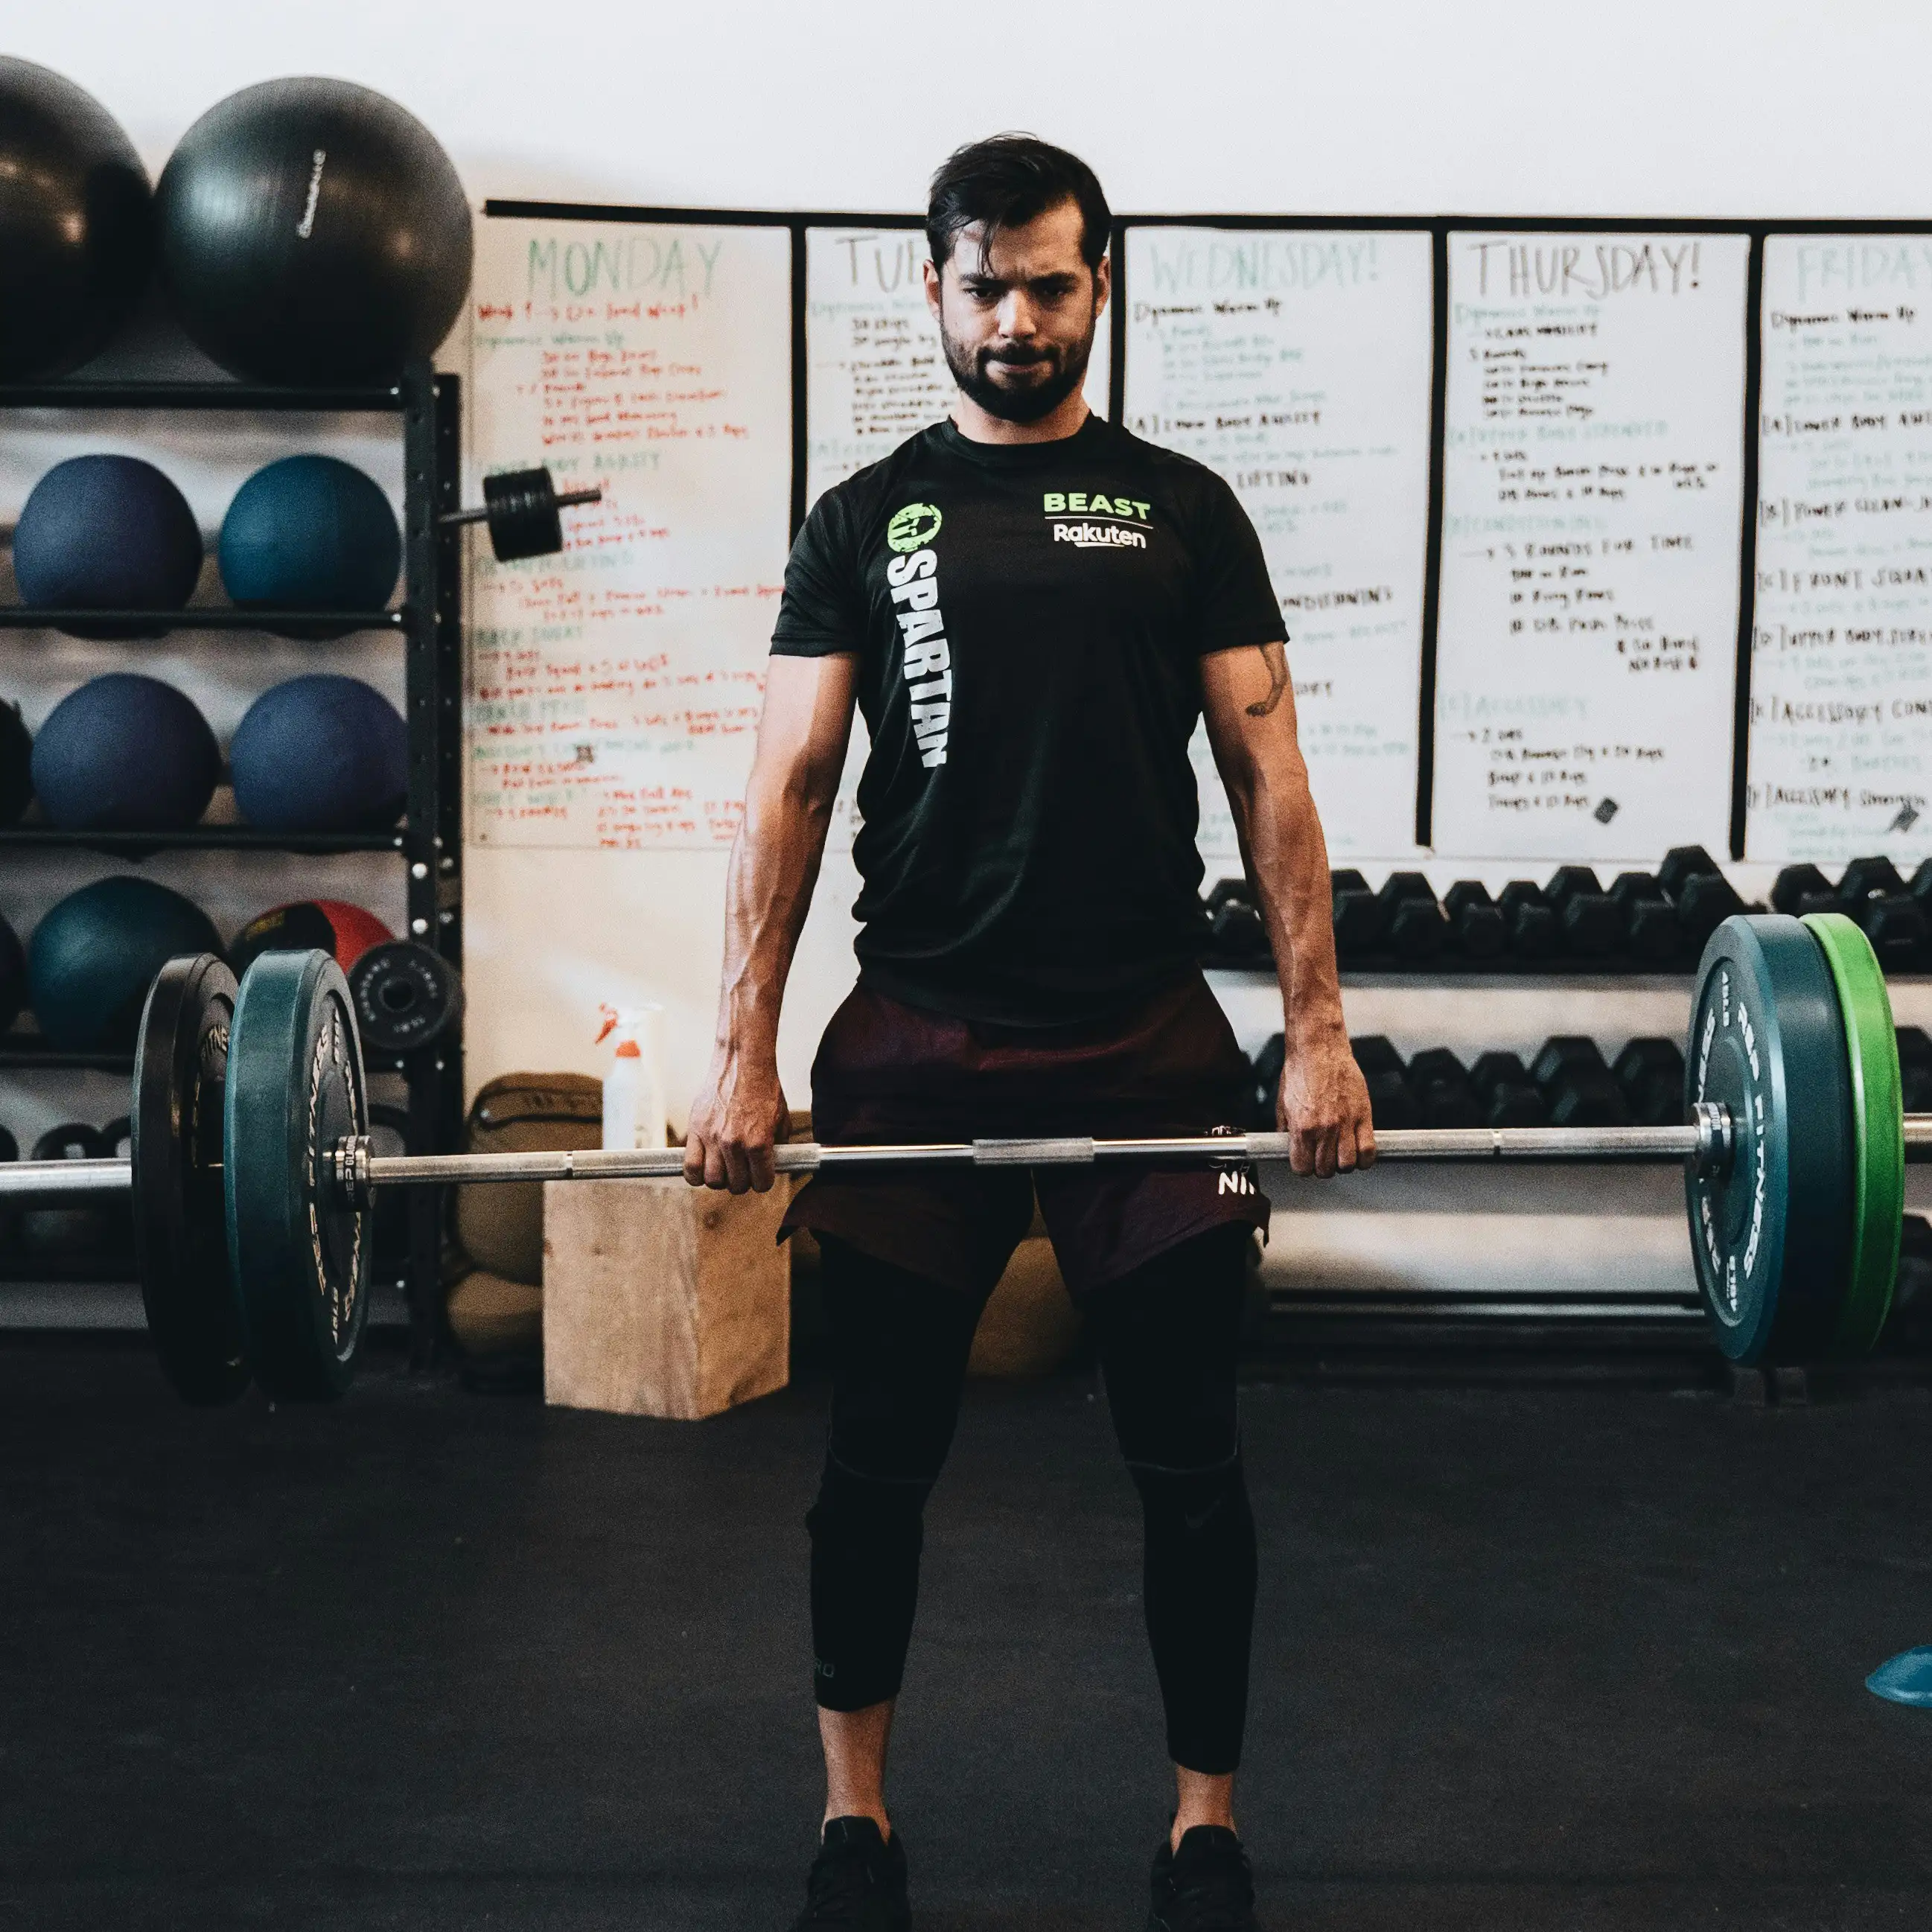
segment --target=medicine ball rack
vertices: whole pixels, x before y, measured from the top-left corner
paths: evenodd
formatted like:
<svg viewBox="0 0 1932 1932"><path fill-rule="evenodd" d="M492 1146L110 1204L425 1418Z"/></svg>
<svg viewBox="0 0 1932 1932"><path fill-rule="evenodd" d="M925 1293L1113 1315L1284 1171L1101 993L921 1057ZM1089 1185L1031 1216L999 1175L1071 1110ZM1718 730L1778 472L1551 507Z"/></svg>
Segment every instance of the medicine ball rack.
<svg viewBox="0 0 1932 1932"><path fill-rule="evenodd" d="M203 826L167 833L71 832L42 826L0 827L0 850L74 848L139 859L163 850L254 850L302 855L391 851L405 862L408 936L460 968L462 948L460 526L448 519L460 512L459 380L418 362L390 382L331 387L285 387L230 380L73 380L0 385L0 412L214 411L320 416L389 414L400 417L404 459L404 586L400 603L384 610L323 614L196 607L164 615L0 607L0 631L47 630L136 616L146 630L271 632L326 618L352 632L394 633L405 651L410 784L404 824L376 832L281 833L243 826ZM453 1148L461 1124L462 1075L460 1042L448 1041L417 1055L367 1058L370 1070L399 1073L407 1084L410 1144L425 1152ZM440 1229L436 1197L420 1191L410 1201L407 1282L413 1352L420 1361L432 1348L440 1320ZM133 1054L55 1051L32 1034L0 1036L0 1069L56 1068L132 1072ZM39 1262L0 1267L0 1278L62 1278L63 1270Z"/></svg>

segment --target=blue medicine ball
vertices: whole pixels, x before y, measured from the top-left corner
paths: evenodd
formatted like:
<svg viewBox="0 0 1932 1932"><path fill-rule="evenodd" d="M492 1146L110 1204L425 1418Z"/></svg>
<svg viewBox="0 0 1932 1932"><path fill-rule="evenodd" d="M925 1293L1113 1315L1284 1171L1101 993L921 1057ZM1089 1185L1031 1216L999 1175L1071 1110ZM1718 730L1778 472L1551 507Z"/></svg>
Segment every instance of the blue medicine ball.
<svg viewBox="0 0 1932 1932"><path fill-rule="evenodd" d="M112 673L93 680L65 698L44 722L32 752L33 783L47 819L56 826L76 830L172 830L195 825L206 808L220 776L220 756L214 733L191 700L175 688L149 676Z"/></svg>
<svg viewBox="0 0 1932 1932"><path fill-rule="evenodd" d="M298 677L271 688L252 704L234 735L229 756L237 806L250 824L273 830L377 830L393 825L407 802L407 730L404 719L377 691L352 677L322 674Z"/></svg>
<svg viewBox="0 0 1932 1932"><path fill-rule="evenodd" d="M401 535L388 499L372 478L346 463L324 454L304 454L283 458L255 472L236 494L222 524L218 554L222 580L232 601L244 608L303 610L370 610L385 607L396 583L401 560Z"/></svg>
<svg viewBox="0 0 1932 1932"><path fill-rule="evenodd" d="M14 536L14 569L21 599L29 608L174 612L183 608L195 588L204 554L199 527L188 502L171 480L152 464L123 454L94 454L74 458L56 466L39 479L22 510ZM73 626L77 634L92 636L140 635L147 626Z"/></svg>
<svg viewBox="0 0 1932 1932"><path fill-rule="evenodd" d="M46 1038L58 1049L72 1052L127 1050L133 1046L146 993L162 965L173 956L220 950L218 934L206 914L185 898L147 879L120 874L101 879L60 901L40 920L29 940L28 970L32 1005Z"/></svg>

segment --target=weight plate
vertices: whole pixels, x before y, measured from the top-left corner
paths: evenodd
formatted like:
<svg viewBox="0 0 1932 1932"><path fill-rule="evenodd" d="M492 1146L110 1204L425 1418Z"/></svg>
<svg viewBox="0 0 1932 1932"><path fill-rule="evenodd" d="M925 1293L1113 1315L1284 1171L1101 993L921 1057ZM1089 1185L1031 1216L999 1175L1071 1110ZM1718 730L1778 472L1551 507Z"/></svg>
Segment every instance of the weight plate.
<svg viewBox="0 0 1932 1932"><path fill-rule="evenodd" d="M224 1146L228 1249L249 1360L256 1379L272 1396L316 1400L338 1396L350 1385L367 1312L370 1217L350 1205L324 1179L322 1156L343 1136L367 1131L366 1083L345 979L326 952L265 952L248 968L238 988L230 1043Z"/></svg>
<svg viewBox="0 0 1932 1932"><path fill-rule="evenodd" d="M1821 948L1834 982L1846 1039L1854 1128L1852 1243L1846 1294L1834 1340L1839 1354L1865 1354L1874 1346L1890 1309L1898 1267L1904 1210L1904 1168L1901 1077L1892 1012L1883 971L1868 935L1845 914L1826 913L1804 915L1802 920Z"/></svg>
<svg viewBox="0 0 1932 1932"><path fill-rule="evenodd" d="M1814 1362L1828 1351L1845 1304L1851 1248L1852 1107L1844 1034L1834 982L1820 946L1796 918L1773 914L1733 916L1720 924L1704 949L1694 1000L1686 1076L1686 1102L1714 1100L1730 1110L1735 1142L1727 1171L1686 1180L1693 1250L1700 1289L1724 1354L1742 1364Z"/></svg>
<svg viewBox="0 0 1932 1932"><path fill-rule="evenodd" d="M371 946L357 959L348 976L353 1006L364 1046L370 1053L402 1054L421 1050L446 1037L458 1023L464 1008L461 980L454 965L430 948L408 941L394 941Z"/></svg>
<svg viewBox="0 0 1932 1932"><path fill-rule="evenodd" d="M212 953L170 959L154 981L144 1007L136 1044L133 1108L128 1125L134 1247L147 1320L165 1376L188 1402L212 1405L237 1399L249 1382L238 1312L229 1276L220 1172L224 1083L236 982L224 964Z"/></svg>
<svg viewBox="0 0 1932 1932"><path fill-rule="evenodd" d="M546 467L487 476L482 483L493 554L499 562L513 562L561 551L564 544L554 482Z"/></svg>

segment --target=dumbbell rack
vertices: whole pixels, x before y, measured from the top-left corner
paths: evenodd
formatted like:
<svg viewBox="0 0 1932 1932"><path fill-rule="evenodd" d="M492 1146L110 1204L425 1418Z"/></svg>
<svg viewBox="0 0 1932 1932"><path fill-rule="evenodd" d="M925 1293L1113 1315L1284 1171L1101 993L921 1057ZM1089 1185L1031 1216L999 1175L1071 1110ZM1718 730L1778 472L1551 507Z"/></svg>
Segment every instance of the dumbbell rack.
<svg viewBox="0 0 1932 1932"><path fill-rule="evenodd" d="M139 619L146 630L272 632L323 616L356 631L394 632L404 648L410 768L406 817L401 827L367 833L272 832L244 826L202 826L173 832L86 832L38 826L0 827L0 850L69 848L138 859L160 850L256 850L297 855L392 851L406 866L407 937L432 947L460 970L462 950L460 531L438 518L460 507L460 400L458 378L416 362L394 382L351 387L296 388L232 381L111 380L0 385L0 411L212 411L318 415L394 414L400 418L404 464L404 593L400 605L376 611L291 614L198 607L167 615L0 608L0 632L61 629L68 619L98 625L121 615ZM463 1093L460 1041L448 1041L418 1056L370 1058L369 1070L399 1073L407 1084L410 1147L434 1153L454 1147L460 1126ZM414 1353L420 1362L432 1350L440 1321L440 1219L436 1196L426 1192L410 1198L407 1289ZM59 1052L20 1030L0 1037L0 1069L68 1068L132 1073L132 1054ZM61 1278L66 1271L40 1264L9 1268L0 1278Z"/></svg>
<svg viewBox="0 0 1932 1932"><path fill-rule="evenodd" d="M1519 1374L1678 1378L1716 1373L1696 1297L1646 1285L1584 1288L1563 1277L1540 1294L1505 1293L1470 1280L1405 1287L1344 1286L1322 1278L1330 1253L1354 1267L1362 1256L1339 1238L1349 1222L1313 1217L1293 1224L1301 1277L1292 1286L1270 1284L1262 1347L1276 1366L1324 1374L1436 1375L1445 1360L1506 1379ZM1534 1035L1572 1033L1622 1040L1638 1010L1653 1014L1634 1030L1678 1037L1684 1017L1658 1010L1686 1003L1694 976L1688 969L1634 970L1571 958L1536 962L1534 970L1444 970L1442 959L1400 970L1359 963L1342 966L1339 977L1358 1014L1358 1033L1408 1034L1405 1048L1448 1038L1467 1063L1483 1045L1523 1045L1507 1034L1522 1022L1513 1016L1502 1033L1472 1037L1467 1015L1473 1003L1528 1001L1538 1009ZM1550 1211L1601 1218L1604 1228L1654 1226L1657 1216L1674 1216L1678 1189L1668 1175L1624 1172L1491 1177L1480 1184L1485 1204L1504 1229ZM1212 980L1240 1031L1280 1027L1273 968L1209 963ZM1380 1225L1400 1229L1402 1207L1442 1216L1466 1210L1466 1189L1412 1172L1396 1179L1396 1210ZM1890 974L1901 1026L1923 1025L1932 976ZM1886 1352L1916 1362L1927 1349L1922 1325L1888 1339ZM1912 1231L1923 1209L1907 1204L1906 1251L1914 1254ZM1396 1268L1413 1257L1396 1244L1388 1252ZM1276 1206L1301 1204L1295 1196L1277 1192ZM1551 1009L1556 994L1571 1004L1568 1013ZM1454 1016L1440 1004L1446 994L1459 1003Z"/></svg>

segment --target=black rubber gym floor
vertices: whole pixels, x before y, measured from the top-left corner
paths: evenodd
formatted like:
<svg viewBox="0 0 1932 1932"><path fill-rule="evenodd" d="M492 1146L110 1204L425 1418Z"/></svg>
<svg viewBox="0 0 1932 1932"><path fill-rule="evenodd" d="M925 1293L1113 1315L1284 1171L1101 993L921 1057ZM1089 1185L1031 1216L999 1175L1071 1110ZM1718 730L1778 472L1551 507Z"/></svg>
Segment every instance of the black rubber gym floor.
<svg viewBox="0 0 1932 1932"><path fill-rule="evenodd" d="M136 1348L11 1345L0 1351L0 1922L38 1928L765 1928L795 1911L818 1800L802 1579L821 1395L809 1386L696 1426L562 1413L374 1364L339 1409L184 1411ZM1932 1396L1900 1388L1799 1409L1631 1389L1423 1390L1257 1384L1244 1398L1264 1569L1243 1820L1271 1929L1918 1926L1932 1910L1932 1716L1878 1702L1861 1680L1886 1654L1932 1638ZM928 1529L925 1600L896 1748L896 1804L926 1932L1141 1926L1144 1868L1165 1813L1159 1726L1138 1622L1136 1507L1086 1378L975 1389Z"/></svg>

